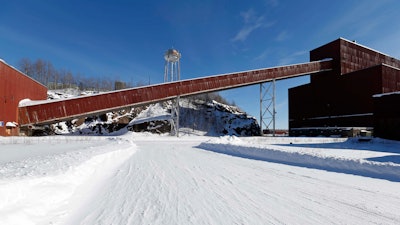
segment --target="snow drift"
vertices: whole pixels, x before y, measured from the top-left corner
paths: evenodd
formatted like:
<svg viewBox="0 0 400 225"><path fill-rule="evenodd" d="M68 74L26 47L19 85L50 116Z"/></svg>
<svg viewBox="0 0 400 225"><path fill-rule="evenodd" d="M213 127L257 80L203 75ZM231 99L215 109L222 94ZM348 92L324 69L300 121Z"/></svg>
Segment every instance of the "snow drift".
<svg viewBox="0 0 400 225"><path fill-rule="evenodd" d="M8 161L0 165L0 224L14 225L21 224L49 224L54 220L60 220L68 211L71 206L83 201L99 186L128 158L135 152L135 145L129 141L116 138L111 138L100 140L93 139L89 142L80 142L78 138L71 137L67 142L63 143L64 138L58 139L58 144L54 145L55 139L41 139L40 143L29 142L27 149L20 149L26 145L16 143L12 146L19 145L19 149L12 149L20 155L6 155L8 146L3 144L1 151L2 161ZM53 149L61 143L70 147L68 148ZM78 142L78 150L73 148ZM13 138L19 141L24 139Z"/></svg>
<svg viewBox="0 0 400 225"><path fill-rule="evenodd" d="M399 153L391 154L380 153L378 157L383 157L392 156L387 158L388 162L380 162L374 161L377 157L368 158L346 157L339 154L329 155L329 150L325 149L316 150L315 148L311 151L307 148L290 147L291 141L289 146L284 147L277 145L255 145L234 137L226 137L203 143L198 147L203 149L234 156L279 163L283 163L289 165L320 169L337 172L347 173L396 181L400 181L400 164L394 163L400 155ZM342 149L350 146L356 139L351 142L342 144ZM352 150L355 155L363 150ZM285 138L287 143L290 138ZM318 141L325 141L323 138ZM340 139L335 140L340 142ZM396 151L400 152L400 149Z"/></svg>

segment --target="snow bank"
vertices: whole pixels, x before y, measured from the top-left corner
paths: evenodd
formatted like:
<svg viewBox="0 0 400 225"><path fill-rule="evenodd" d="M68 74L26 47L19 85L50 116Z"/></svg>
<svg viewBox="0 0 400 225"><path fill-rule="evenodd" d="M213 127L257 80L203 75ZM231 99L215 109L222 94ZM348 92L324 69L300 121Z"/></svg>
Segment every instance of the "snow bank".
<svg viewBox="0 0 400 225"><path fill-rule="evenodd" d="M256 145L251 143L245 139L241 139L236 137L225 137L218 139L214 139L204 143L200 144L200 148L220 153L246 158L286 164L290 165L320 169L336 172L346 173L376 178L385 179L393 181L400 181L400 164L392 162L381 162L370 160L382 157L392 156L400 157L399 153L378 153L373 151L357 150L346 152L342 151L346 148L346 144L342 144L343 149L326 149L311 148L306 150L303 148L269 144L265 145ZM355 153L354 157L350 156ZM320 141L326 141L325 139Z"/></svg>
<svg viewBox="0 0 400 225"><path fill-rule="evenodd" d="M19 107L31 106L34 105L48 103L52 101L48 100L34 100L24 99L19 102Z"/></svg>
<svg viewBox="0 0 400 225"><path fill-rule="evenodd" d="M156 104L151 104L145 109L140 112L129 124L130 125L158 120L167 120L171 119L171 115L168 111L168 109L164 107L159 103L154 103Z"/></svg>
<svg viewBox="0 0 400 225"><path fill-rule="evenodd" d="M389 95L400 94L400 91L396 91L398 92L391 92L387 93L377 94L373 95L374 98L376 98Z"/></svg>
<svg viewBox="0 0 400 225"><path fill-rule="evenodd" d="M51 144L49 145L58 144L79 144L80 147L82 143L92 144L95 143L101 143L99 142L115 139L111 137L97 136L85 136L53 136L31 137L18 136L4 137L0 137L0 145L22 144L27 145L23 147L39 144ZM1 152L3 148L0 151L0 157L6 157ZM62 148L62 145L58 145L58 148Z"/></svg>
<svg viewBox="0 0 400 225"><path fill-rule="evenodd" d="M16 122L7 122L6 125L6 127L17 127Z"/></svg>
<svg viewBox="0 0 400 225"><path fill-rule="evenodd" d="M151 104L144 110L138 115L137 115L135 119L139 120L148 119L154 117L160 117L164 116L166 117L170 117L170 114L167 109L168 108L164 108L161 103L157 103L155 104Z"/></svg>
<svg viewBox="0 0 400 225"><path fill-rule="evenodd" d="M19 154L26 155L24 159L13 160L0 165L0 224L53 224L54 221L58 221L77 205L85 200L85 196L89 196L94 193L109 176L127 159L136 151L136 146L131 142L114 138L100 143L104 146L98 146L95 142L93 146L68 152L53 154L49 150L47 145L47 154L41 155L37 149L35 153L31 153L20 151ZM46 142L37 145L32 149L41 148L45 148Z"/></svg>

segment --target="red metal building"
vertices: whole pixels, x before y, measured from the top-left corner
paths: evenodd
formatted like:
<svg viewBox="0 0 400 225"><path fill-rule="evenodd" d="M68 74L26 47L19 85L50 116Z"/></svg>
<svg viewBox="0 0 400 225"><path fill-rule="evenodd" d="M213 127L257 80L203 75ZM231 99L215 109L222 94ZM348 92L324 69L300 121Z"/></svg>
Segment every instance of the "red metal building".
<svg viewBox="0 0 400 225"><path fill-rule="evenodd" d="M373 95L377 94L400 91L400 61L394 58L353 42L341 38L315 49L310 52L310 61L328 58L333 58L333 70L320 75L316 74L311 75L310 83L297 87L289 89L289 131L292 136L302 135L301 131L305 128L318 128L321 133L323 128L346 127L361 127L370 128L374 127L374 104ZM315 131L312 135L318 135Z"/></svg>
<svg viewBox="0 0 400 225"><path fill-rule="evenodd" d="M0 136L6 136L17 135L19 134L18 107L20 101L24 99L28 98L32 100L45 100L47 97L47 88L14 68L5 63L4 61L0 60Z"/></svg>

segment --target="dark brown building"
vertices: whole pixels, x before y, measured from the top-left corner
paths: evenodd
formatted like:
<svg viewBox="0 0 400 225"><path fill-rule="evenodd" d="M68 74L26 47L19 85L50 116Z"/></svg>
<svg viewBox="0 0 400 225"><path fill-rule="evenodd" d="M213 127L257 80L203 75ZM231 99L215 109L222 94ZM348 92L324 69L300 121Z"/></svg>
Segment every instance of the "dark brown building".
<svg viewBox="0 0 400 225"><path fill-rule="evenodd" d="M332 57L334 66L332 71L311 75L310 83L297 87L289 89L289 131L291 136L302 135L302 130L315 128L313 135L318 135L318 132L322 132L328 128L350 128L355 127L374 128L374 100L373 95L398 91L400 91L400 61L394 58L353 42L341 38L315 49L310 52L310 61L321 60ZM392 104L399 104L399 102L393 102Z"/></svg>
<svg viewBox="0 0 400 225"><path fill-rule="evenodd" d="M34 80L12 67L5 63L4 61L0 60L0 136L6 136L17 135L19 134L18 117L18 106L20 101L28 98L32 100L45 100L47 97L47 88L41 84Z"/></svg>
<svg viewBox="0 0 400 225"><path fill-rule="evenodd" d="M374 133L376 136L385 138L389 139L400 140L400 92L392 92L394 93L389 93L377 95L374 96Z"/></svg>

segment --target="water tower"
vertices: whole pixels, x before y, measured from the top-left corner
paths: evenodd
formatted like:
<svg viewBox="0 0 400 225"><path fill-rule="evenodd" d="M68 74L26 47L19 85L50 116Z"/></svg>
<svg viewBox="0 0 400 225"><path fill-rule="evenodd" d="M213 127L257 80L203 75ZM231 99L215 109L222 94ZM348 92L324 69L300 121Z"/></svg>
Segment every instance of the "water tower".
<svg viewBox="0 0 400 225"><path fill-rule="evenodd" d="M180 62L181 54L175 49L169 49L165 52L164 56L165 62L164 81L165 82L169 82L176 81L180 80Z"/></svg>
<svg viewBox="0 0 400 225"><path fill-rule="evenodd" d="M179 81L180 79L180 62L181 54L175 49L169 49L165 52L164 57L165 61L164 78L164 82L170 82ZM179 96L177 96L175 100L172 101L171 114L171 135L174 135L179 136Z"/></svg>

